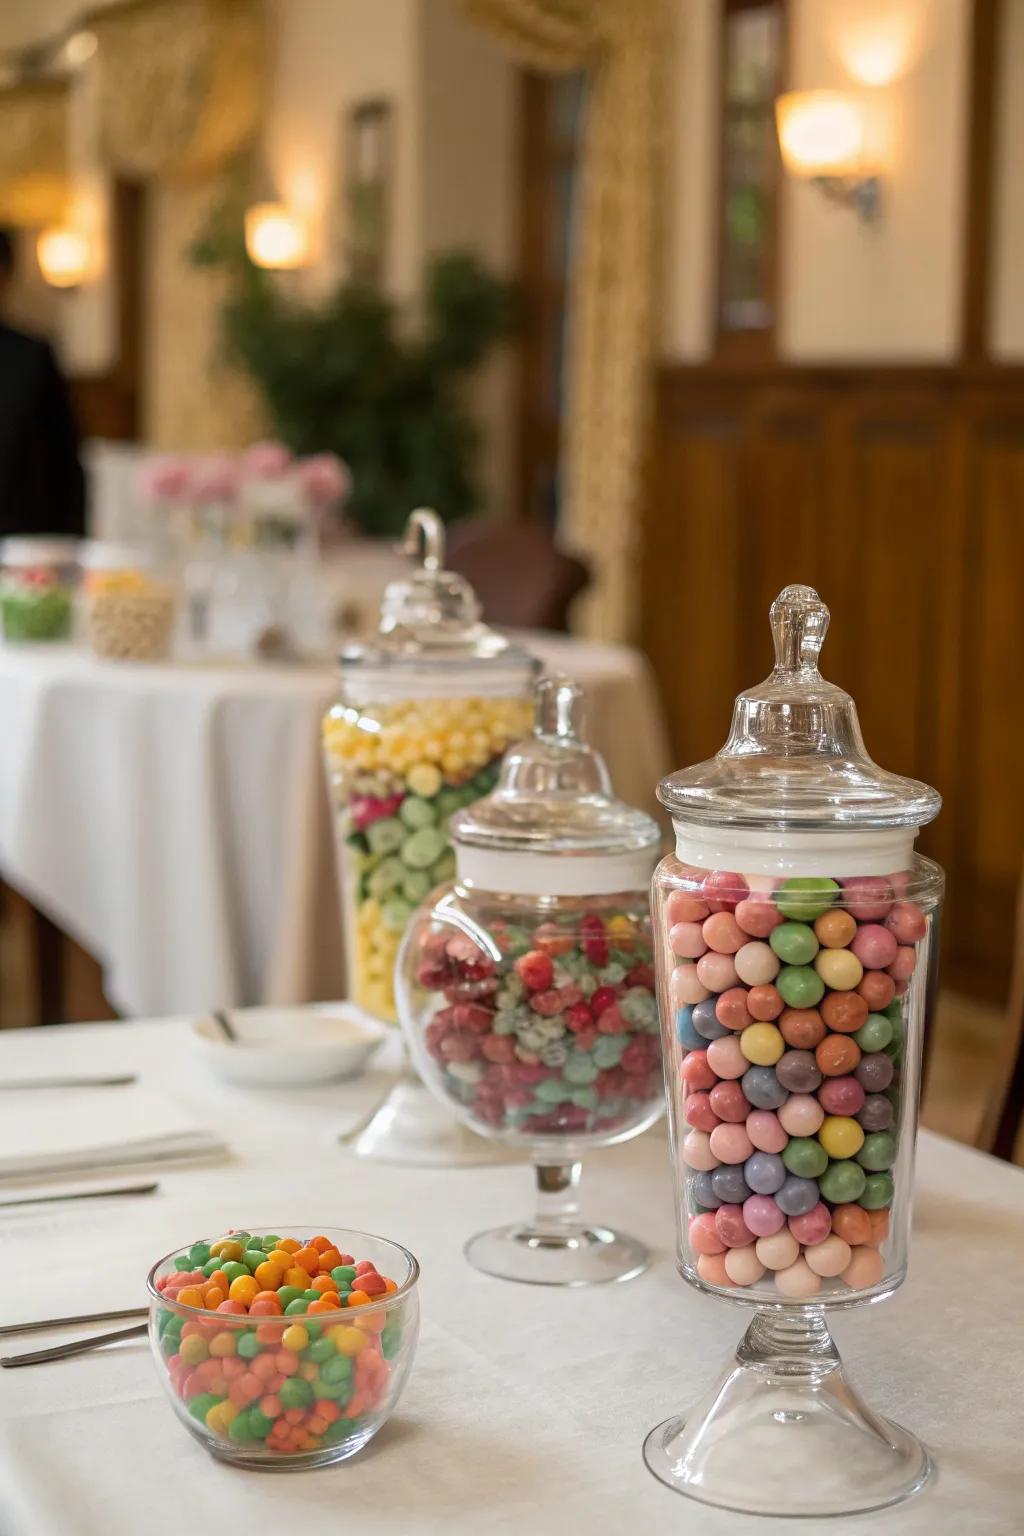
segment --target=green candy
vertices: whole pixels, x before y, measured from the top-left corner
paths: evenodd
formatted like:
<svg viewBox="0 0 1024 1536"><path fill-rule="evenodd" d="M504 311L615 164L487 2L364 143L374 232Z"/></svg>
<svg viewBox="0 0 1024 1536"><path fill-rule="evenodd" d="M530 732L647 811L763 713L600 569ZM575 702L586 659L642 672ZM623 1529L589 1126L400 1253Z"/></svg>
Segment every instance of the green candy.
<svg viewBox="0 0 1024 1536"><path fill-rule="evenodd" d="M188 1405L188 1411L191 1416L200 1422L204 1422L209 1411L223 1401L223 1397L208 1393L202 1393L191 1399Z"/></svg>
<svg viewBox="0 0 1024 1536"><path fill-rule="evenodd" d="M810 966L792 966L784 965L775 982L777 989L785 1002L789 1007L801 1009L815 1007L824 995L825 985L818 973Z"/></svg>
<svg viewBox="0 0 1024 1536"><path fill-rule="evenodd" d="M807 923L813 922L831 907L840 890L839 884L835 880L825 877L795 877L785 881L775 894L775 905L784 917Z"/></svg>
<svg viewBox="0 0 1024 1536"><path fill-rule="evenodd" d="M262 1238L261 1242L261 1246L264 1252L270 1252L274 1250L280 1241L279 1235L270 1235Z"/></svg>
<svg viewBox="0 0 1024 1536"><path fill-rule="evenodd" d="M861 1205L866 1209L871 1210L887 1208L891 1204L894 1193L894 1184L891 1175L886 1172L874 1172L866 1177L864 1189L858 1198Z"/></svg>
<svg viewBox="0 0 1024 1536"><path fill-rule="evenodd" d="M575 1052L568 1057L562 1069L565 1080L575 1086L582 1087L587 1087L595 1081L599 1073L599 1067L589 1054L582 1052Z"/></svg>
<svg viewBox="0 0 1024 1536"><path fill-rule="evenodd" d="M248 1409L249 1428L253 1438L263 1440L269 1432L274 1421L262 1412L258 1407L253 1406Z"/></svg>
<svg viewBox="0 0 1024 1536"><path fill-rule="evenodd" d="M294 1286L286 1285L280 1287L277 1293L278 1297L283 1309L287 1309L291 1302L303 1296L304 1292L299 1288Z"/></svg>
<svg viewBox="0 0 1024 1536"><path fill-rule="evenodd" d="M351 1383L347 1381L329 1382L321 1376L312 1383L316 1399L324 1398L339 1401L349 1396L351 1392Z"/></svg>
<svg viewBox="0 0 1024 1536"><path fill-rule="evenodd" d="M323 1325L307 1317L303 1325L311 1342L318 1340L321 1336Z"/></svg>
<svg viewBox="0 0 1024 1536"><path fill-rule="evenodd" d="M446 849L444 835L436 827L425 827L407 836L401 844L401 857L404 864L412 869L426 869L440 859Z"/></svg>
<svg viewBox="0 0 1024 1536"><path fill-rule="evenodd" d="M229 1438L238 1443L249 1443L254 1437L251 1429L250 1410L247 1409L237 1414L228 1427Z"/></svg>
<svg viewBox="0 0 1024 1536"><path fill-rule="evenodd" d="M883 1131L868 1134L855 1160L868 1172L882 1172L890 1168L895 1158L895 1139L890 1132Z"/></svg>
<svg viewBox="0 0 1024 1536"><path fill-rule="evenodd" d="M204 1242L198 1242L192 1245L189 1255L192 1268L203 1268L210 1258L210 1248L208 1244Z"/></svg>
<svg viewBox="0 0 1024 1536"><path fill-rule="evenodd" d="M783 1163L789 1172L795 1176L810 1179L817 1178L824 1173L828 1165L828 1157L823 1147L814 1138L790 1138L782 1153Z"/></svg>
<svg viewBox="0 0 1024 1536"><path fill-rule="evenodd" d="M241 1244L244 1249L250 1242L252 1235L246 1231L238 1231L230 1234L230 1239Z"/></svg>
<svg viewBox="0 0 1024 1536"><path fill-rule="evenodd" d="M404 932L412 915L413 909L408 902L397 898L385 903L381 910L381 919L383 926L392 932L397 933Z"/></svg>
<svg viewBox="0 0 1024 1536"><path fill-rule="evenodd" d="M383 859L377 867L370 875L367 882L368 889L375 898L381 899L396 891L401 884L405 873L405 867L398 855L392 855Z"/></svg>
<svg viewBox="0 0 1024 1536"><path fill-rule="evenodd" d="M380 1335L381 1348L385 1359L391 1360L397 1352L401 1342L401 1326L396 1322L387 1324Z"/></svg>
<svg viewBox="0 0 1024 1536"><path fill-rule="evenodd" d="M356 1278L356 1270L354 1266L350 1265L340 1265L331 1270L331 1277L340 1286L346 1284L350 1286L352 1281Z"/></svg>
<svg viewBox="0 0 1024 1536"><path fill-rule="evenodd" d="M257 1249L247 1248L243 1254L242 1262L245 1264L250 1274L254 1274L257 1267L266 1261L266 1255L262 1249Z"/></svg>
<svg viewBox="0 0 1024 1536"><path fill-rule="evenodd" d="M444 883L452 879L455 873L455 857L453 851L447 847L434 865L430 873L432 887Z"/></svg>
<svg viewBox="0 0 1024 1536"><path fill-rule="evenodd" d="M782 923L773 930L769 938L770 946L775 953L786 965L803 966L813 960L819 949L819 942L812 928L804 923L790 921Z"/></svg>
<svg viewBox="0 0 1024 1536"><path fill-rule="evenodd" d="M892 1041L893 1027L891 1022L884 1014L872 1013L853 1037L863 1052L877 1052L883 1050Z"/></svg>
<svg viewBox="0 0 1024 1536"><path fill-rule="evenodd" d="M285 1315L292 1316L298 1316L306 1314L310 1302L304 1295L300 1294L287 1304L284 1309Z"/></svg>
<svg viewBox="0 0 1024 1536"><path fill-rule="evenodd" d="M865 1171L857 1163L847 1160L831 1162L818 1181L820 1194L832 1204L844 1204L860 1201L866 1183Z"/></svg>
<svg viewBox="0 0 1024 1536"><path fill-rule="evenodd" d="M591 1054L591 1058L596 1066L600 1069L605 1070L617 1067L629 1042L629 1037L625 1035L605 1035L599 1037Z"/></svg>
<svg viewBox="0 0 1024 1536"><path fill-rule="evenodd" d="M394 854L401 848L406 835L406 829L403 823L396 817L378 819L366 828L365 835L371 853L378 857Z"/></svg>
<svg viewBox="0 0 1024 1536"><path fill-rule="evenodd" d="M575 1088L571 1095L571 1101L574 1106L591 1110L596 1108L599 1102L596 1090L589 1087Z"/></svg>
<svg viewBox="0 0 1024 1536"><path fill-rule="evenodd" d="M323 1445L334 1445L342 1442L356 1432L358 1425L358 1420L354 1419L339 1418L329 1426L323 1437Z"/></svg>
<svg viewBox="0 0 1024 1536"><path fill-rule="evenodd" d="M195 1267L192 1263L189 1254L183 1254L178 1256L173 1260L176 1272L186 1272L191 1270Z"/></svg>
<svg viewBox="0 0 1024 1536"><path fill-rule="evenodd" d="M348 1382L353 1376L353 1367L350 1357L335 1352L334 1360L330 1359L321 1366L320 1375L323 1380L330 1383Z"/></svg>
<svg viewBox="0 0 1024 1536"><path fill-rule="evenodd" d="M415 795L410 794L404 799L399 808L399 816L407 827L415 831L435 824L437 817L435 807L427 800Z"/></svg>
<svg viewBox="0 0 1024 1536"><path fill-rule="evenodd" d="M293 1376L286 1379L280 1388L278 1394L282 1407L286 1410L307 1408L314 1399L313 1385L300 1376Z"/></svg>
<svg viewBox="0 0 1024 1536"><path fill-rule="evenodd" d="M245 1359L252 1359L261 1352L262 1347L256 1336L255 1332L245 1332L237 1339L236 1354Z"/></svg>
<svg viewBox="0 0 1024 1536"><path fill-rule="evenodd" d="M535 1097L544 1105L553 1105L571 1100L571 1091L564 1082L556 1078L542 1080L535 1088Z"/></svg>
<svg viewBox="0 0 1024 1536"><path fill-rule="evenodd" d="M301 1294L306 1300L311 1302L319 1299L321 1292L312 1288L304 1290Z"/></svg>
<svg viewBox="0 0 1024 1536"><path fill-rule="evenodd" d="M413 905L418 905L427 895L431 888L431 880L426 872L418 870L407 870L401 883L401 890L403 898Z"/></svg>
<svg viewBox="0 0 1024 1536"><path fill-rule="evenodd" d="M169 1358L173 1354L177 1353L180 1342L179 1338L169 1330L166 1329L160 1341L160 1349L165 1358Z"/></svg>
<svg viewBox="0 0 1024 1536"><path fill-rule="evenodd" d="M326 1338L320 1338L313 1342L304 1353L311 1360L319 1364L330 1360L337 1355L332 1339Z"/></svg>
<svg viewBox="0 0 1024 1536"><path fill-rule="evenodd" d="M220 1260L217 1258L210 1258L203 1266L203 1272L206 1277L210 1277L214 1272L220 1268Z"/></svg>
<svg viewBox="0 0 1024 1536"><path fill-rule="evenodd" d="M229 1281L245 1276L249 1276L250 1271L247 1265L238 1261L229 1261L222 1265L223 1272L227 1277Z"/></svg>

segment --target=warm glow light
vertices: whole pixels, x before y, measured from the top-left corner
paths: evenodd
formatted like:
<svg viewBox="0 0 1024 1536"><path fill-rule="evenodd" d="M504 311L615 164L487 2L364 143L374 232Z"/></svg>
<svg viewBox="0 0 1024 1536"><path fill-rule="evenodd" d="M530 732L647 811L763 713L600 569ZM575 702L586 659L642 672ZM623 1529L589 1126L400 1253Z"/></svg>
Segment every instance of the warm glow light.
<svg viewBox="0 0 1024 1536"><path fill-rule="evenodd" d="M37 240L37 256L41 273L47 283L55 288L68 289L80 285L87 275L89 268L90 248L88 238L80 231L67 227L52 227L42 231Z"/></svg>
<svg viewBox="0 0 1024 1536"><path fill-rule="evenodd" d="M302 266L308 258L308 235L305 223L297 214L281 203L262 203L248 209L245 218L245 237L246 249L251 260L260 267L281 270L292 269Z"/></svg>
<svg viewBox="0 0 1024 1536"><path fill-rule="evenodd" d="M63 50L64 60L70 68L77 69L83 66L95 53L98 45L96 35L88 30L82 29L74 33L68 38Z"/></svg>
<svg viewBox="0 0 1024 1536"><path fill-rule="evenodd" d="M837 177L867 174L864 161L865 133L863 108L855 98L839 92L819 90L785 94L776 101L776 117L782 157L788 171L798 177Z"/></svg>
<svg viewBox="0 0 1024 1536"><path fill-rule="evenodd" d="M859 0L857 5L836 8L830 35L831 50L844 69L858 82L875 87L888 85L908 72L917 62L927 37L934 34L936 24L930 13L934 0Z"/></svg>

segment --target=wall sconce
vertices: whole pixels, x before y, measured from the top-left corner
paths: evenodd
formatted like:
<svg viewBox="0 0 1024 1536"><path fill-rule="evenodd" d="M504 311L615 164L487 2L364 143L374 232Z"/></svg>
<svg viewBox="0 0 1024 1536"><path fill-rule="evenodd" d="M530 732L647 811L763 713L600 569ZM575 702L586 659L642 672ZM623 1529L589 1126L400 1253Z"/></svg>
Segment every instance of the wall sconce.
<svg viewBox="0 0 1024 1536"><path fill-rule="evenodd" d="M817 90L784 94L776 100L776 122L783 163L792 176L813 181L827 197L854 208L865 222L877 217L880 210L880 178L867 158L864 104L855 96L836 91Z"/></svg>
<svg viewBox="0 0 1024 1536"><path fill-rule="evenodd" d="M309 250L308 229L303 218L283 203L267 202L254 205L247 210L245 216L245 239L246 251L254 264L263 268L275 270L291 270L303 266L308 259Z"/></svg>
<svg viewBox="0 0 1024 1536"><path fill-rule="evenodd" d="M53 226L42 231L37 238L36 251L41 273L46 283L55 288L68 290L80 286L89 274L91 249L88 237L80 231L66 226Z"/></svg>

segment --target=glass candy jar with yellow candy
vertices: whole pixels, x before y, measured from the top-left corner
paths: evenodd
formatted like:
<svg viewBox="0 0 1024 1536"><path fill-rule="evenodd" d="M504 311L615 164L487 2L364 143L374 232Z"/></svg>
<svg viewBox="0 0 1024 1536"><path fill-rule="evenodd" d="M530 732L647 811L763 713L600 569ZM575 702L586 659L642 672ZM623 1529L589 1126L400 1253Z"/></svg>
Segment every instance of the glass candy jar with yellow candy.
<svg viewBox="0 0 1024 1536"><path fill-rule="evenodd" d="M385 592L377 634L368 645L349 648L341 656L341 697L323 720L324 749L336 822L349 997L367 1012L388 1023L396 1020L393 973L400 942L412 913L435 886L451 878L455 868L448 829L450 817L493 788L504 749L528 730L532 715L532 686L540 663L481 621L479 601L464 578L443 569L443 525L436 513L420 509L410 517L404 549L422 561L408 578L392 582ZM372 1126L367 1141L377 1147Z"/></svg>
<svg viewBox="0 0 1024 1536"><path fill-rule="evenodd" d="M770 611L777 661L769 678L736 698L730 736L716 757L665 778L657 793L673 818L677 850L658 866L652 900L675 1182L679 1270L690 1286L750 1309L751 1322L727 1372L692 1409L652 1430L644 1448L648 1466L664 1483L696 1499L740 1511L794 1517L860 1512L899 1502L923 1486L931 1472L928 1454L912 1434L866 1407L847 1377L827 1324L827 1312L862 1307L890 1296L906 1277L922 1043L934 989L936 922L943 889L942 870L913 850L916 834L940 809L936 790L878 767L867 754L852 698L822 677L817 664L830 616L815 590L795 585L783 590Z"/></svg>

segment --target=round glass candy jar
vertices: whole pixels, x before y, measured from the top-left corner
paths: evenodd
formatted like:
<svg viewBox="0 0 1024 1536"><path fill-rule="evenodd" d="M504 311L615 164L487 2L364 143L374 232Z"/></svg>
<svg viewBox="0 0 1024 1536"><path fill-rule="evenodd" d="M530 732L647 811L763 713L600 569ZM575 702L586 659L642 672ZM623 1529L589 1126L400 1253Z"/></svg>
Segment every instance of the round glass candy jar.
<svg viewBox="0 0 1024 1536"><path fill-rule="evenodd" d="M0 541L0 632L5 640L30 642L69 639L72 627L73 597L78 554L78 542L73 539L49 537L15 537Z"/></svg>
<svg viewBox="0 0 1024 1536"><path fill-rule="evenodd" d="M579 738L582 690L564 679L546 679L538 685L536 733L508 751L494 792L452 820L457 875L416 914L404 942L396 975L401 1018L416 1064L429 1087L480 1135L530 1150L536 1170L539 1206L533 1221L482 1233L467 1243L466 1254L475 1267L506 1279L568 1286L629 1278L646 1267L647 1251L635 1239L580 1220L577 1194L583 1150L633 1137L651 1124L664 1108L660 1044L651 947L648 884L661 835L651 818L615 799L603 760Z"/></svg>
<svg viewBox="0 0 1024 1536"><path fill-rule="evenodd" d="M663 1482L706 1502L751 1512L794 1516L851 1512L893 1504L924 1486L931 1465L916 1438L865 1408L846 1379L823 1312L881 1300L902 1283L906 1270L922 1041L934 973L933 930L944 882L939 867L912 852L916 831L939 812L939 795L927 786L878 769L865 752L853 700L821 677L816 662L830 616L813 589L790 586L771 608L777 665L766 682L737 698L729 740L716 758L663 780L658 795L673 816L677 847L655 873L653 906L675 1179L680 1271L694 1287L757 1309L731 1369L697 1408L654 1429L644 1447L649 1467Z"/></svg>

